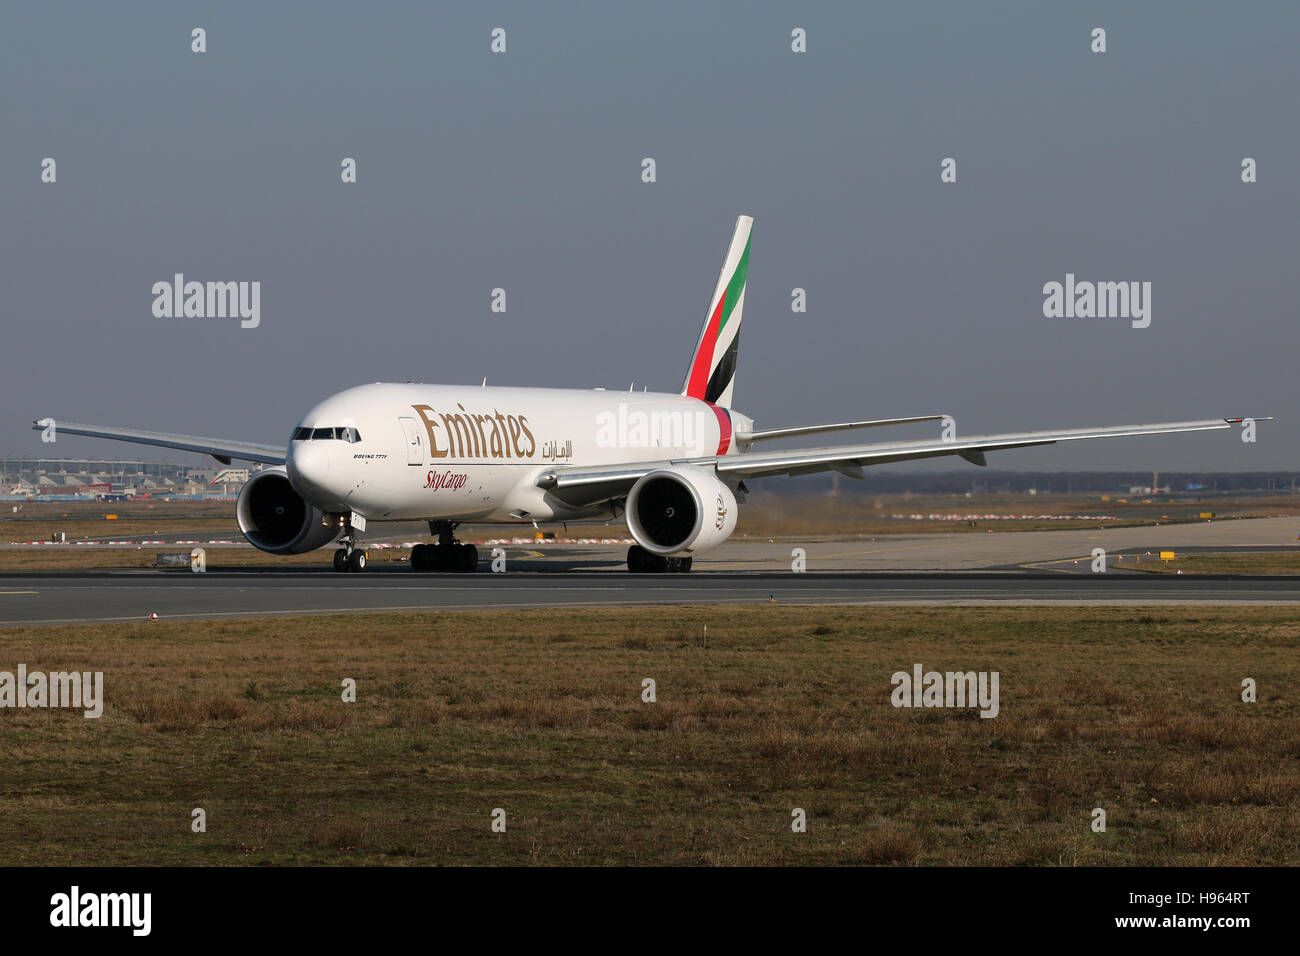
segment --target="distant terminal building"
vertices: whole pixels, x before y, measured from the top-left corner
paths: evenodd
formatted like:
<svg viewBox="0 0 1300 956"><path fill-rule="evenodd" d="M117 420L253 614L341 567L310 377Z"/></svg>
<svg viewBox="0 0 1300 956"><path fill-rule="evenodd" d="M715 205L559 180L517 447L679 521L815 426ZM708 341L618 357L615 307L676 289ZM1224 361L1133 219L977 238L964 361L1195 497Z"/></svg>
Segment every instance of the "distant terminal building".
<svg viewBox="0 0 1300 956"><path fill-rule="evenodd" d="M214 495L236 495L249 476L249 469L220 467L206 468L168 462L114 459L29 458L0 458L0 496L14 498L68 496L91 498L106 496Z"/></svg>

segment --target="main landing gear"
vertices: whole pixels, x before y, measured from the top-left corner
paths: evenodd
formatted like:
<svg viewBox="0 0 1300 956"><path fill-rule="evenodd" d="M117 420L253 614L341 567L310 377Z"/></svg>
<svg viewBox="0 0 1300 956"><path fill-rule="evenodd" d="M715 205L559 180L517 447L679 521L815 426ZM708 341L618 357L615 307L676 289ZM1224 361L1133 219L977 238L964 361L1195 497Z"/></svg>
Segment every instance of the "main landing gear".
<svg viewBox="0 0 1300 956"><path fill-rule="evenodd" d="M333 559L333 564L335 572L360 572L365 570L366 564L366 552L358 547L356 535L349 521L344 518L344 533L338 542L343 546L336 550Z"/></svg>
<svg viewBox="0 0 1300 956"><path fill-rule="evenodd" d="M410 563L413 570L419 572L457 572L464 573L477 571L478 555L476 546L459 543L452 535L457 523L449 521L429 521L430 534L438 536L438 545L417 545L411 550Z"/></svg>
<svg viewBox="0 0 1300 956"><path fill-rule="evenodd" d="M691 570L693 558L689 557L666 557L650 552L638 545L634 545L629 548L627 559L628 570L632 573L686 573Z"/></svg>

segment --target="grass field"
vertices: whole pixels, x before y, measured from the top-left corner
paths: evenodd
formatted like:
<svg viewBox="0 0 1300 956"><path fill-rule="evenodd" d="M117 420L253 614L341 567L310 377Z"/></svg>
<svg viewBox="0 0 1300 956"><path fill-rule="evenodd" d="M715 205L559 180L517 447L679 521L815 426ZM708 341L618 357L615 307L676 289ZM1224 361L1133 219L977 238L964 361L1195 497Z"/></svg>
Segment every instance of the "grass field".
<svg viewBox="0 0 1300 956"><path fill-rule="evenodd" d="M72 540L87 538L115 538L126 535L187 532L193 531L204 535L238 533L233 501L160 501L98 502L25 502L7 505L0 514L0 541L48 540L53 532L62 531Z"/></svg>
<svg viewBox="0 0 1300 956"><path fill-rule="evenodd" d="M158 553L189 554L190 546L160 546L101 548L61 547L0 550L0 571L59 571L154 567ZM207 564L211 570L252 566L257 567L301 567L328 568L332 559L332 550L322 549L298 555L271 555L248 546L240 548L205 548ZM372 549L367 552L368 563L376 564L407 557L410 549Z"/></svg>
<svg viewBox="0 0 1300 956"><path fill-rule="evenodd" d="M1145 572L1160 574L1175 574L1180 571L1185 574L1247 574L1300 575L1300 551L1262 551L1258 553L1189 554L1176 552L1176 559L1167 562L1156 559L1132 567Z"/></svg>
<svg viewBox="0 0 1300 956"><path fill-rule="evenodd" d="M1287 609L1034 609L800 608L767 604L745 608L572 609L47 628L0 631L0 669L103 670L107 703L98 721L67 711L0 710L0 842L11 864L645 864L1293 864L1300 861L1300 621ZM916 663L938 670L998 670L1001 713L983 720L971 709L894 709L890 675ZM1240 702L1241 680L1258 681L1259 703ZM1089 829L1094 806L1108 811L1107 833ZM791 810L807 810L807 833L791 832ZM207 833L189 830L194 807L207 811ZM340 700L343 679L357 680L357 703ZM493 808L506 810L507 832L490 830ZM640 699L646 677L657 681L657 702Z"/></svg>

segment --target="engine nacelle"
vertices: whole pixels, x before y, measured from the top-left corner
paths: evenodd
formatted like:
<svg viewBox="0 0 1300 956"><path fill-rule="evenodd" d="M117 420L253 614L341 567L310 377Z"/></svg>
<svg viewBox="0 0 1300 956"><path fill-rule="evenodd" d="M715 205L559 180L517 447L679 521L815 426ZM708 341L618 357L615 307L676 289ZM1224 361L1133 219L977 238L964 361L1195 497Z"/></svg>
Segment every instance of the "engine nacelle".
<svg viewBox="0 0 1300 956"><path fill-rule="evenodd" d="M337 523L328 521L326 515L303 499L291 486L284 466L256 472L243 487L237 499L237 519L241 532L254 547L271 554L300 554L325 546L334 540L340 532Z"/></svg>
<svg viewBox="0 0 1300 956"><path fill-rule="evenodd" d="M712 474L694 466L683 465L651 472L640 478L629 492L626 503L626 517L630 532L641 547L657 555L693 554L709 550L725 542L734 531L737 521L737 502L731 489Z"/></svg>

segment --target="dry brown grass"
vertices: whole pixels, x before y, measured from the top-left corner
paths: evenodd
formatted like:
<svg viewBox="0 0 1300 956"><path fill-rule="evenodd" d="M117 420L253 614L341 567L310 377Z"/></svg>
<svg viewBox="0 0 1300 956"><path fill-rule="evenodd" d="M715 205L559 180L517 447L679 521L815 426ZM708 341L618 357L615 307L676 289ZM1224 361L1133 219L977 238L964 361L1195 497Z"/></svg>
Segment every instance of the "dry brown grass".
<svg viewBox="0 0 1300 956"><path fill-rule="evenodd" d="M153 568L158 553L189 553L190 546L101 548L83 548L70 545L26 550L0 548L0 571L80 571L134 568ZM296 567L329 568L332 554L327 548L298 555L271 555L248 546L243 548L205 548L208 570L245 568ZM367 552L368 563L376 564L405 559L410 550L388 549L372 549Z"/></svg>
<svg viewBox="0 0 1300 956"><path fill-rule="evenodd" d="M192 530L200 533L238 531L234 516L234 502L176 501L169 502L143 500L128 502L0 502L0 541L47 540L53 532L64 531L70 540L81 538L115 537L138 534L183 532ZM111 514L118 516L110 521L106 516ZM11 510L16 504L18 512Z"/></svg>
<svg viewBox="0 0 1300 956"><path fill-rule="evenodd" d="M1300 859L1300 624L1288 609L1044 609L807 608L763 605L736 608L574 609L42 628L0 631L0 668L104 670L107 704L99 721L62 711L0 710L0 839L10 863L410 863L1005 864L1024 865L1297 863ZM889 705L890 675L917 662L934 669L999 670L1002 713L990 721L969 710L898 710ZM1240 680L1249 675L1259 682L1259 704L1240 702ZM201 805L208 813L208 833L189 832L190 810ZM492 808L507 809L508 833L489 831ZM1091 833L1090 812L1105 807L1109 832ZM808 811L808 833L790 832L794 807ZM340 682L357 680L358 702L342 703ZM657 703L640 700L645 676L657 680Z"/></svg>
<svg viewBox="0 0 1300 956"><path fill-rule="evenodd" d="M1300 574L1300 552L1261 551L1257 553L1191 554L1176 554L1176 559L1166 562L1154 559L1128 568L1150 573L1176 574L1180 571L1186 574L1247 574L1292 575Z"/></svg>

